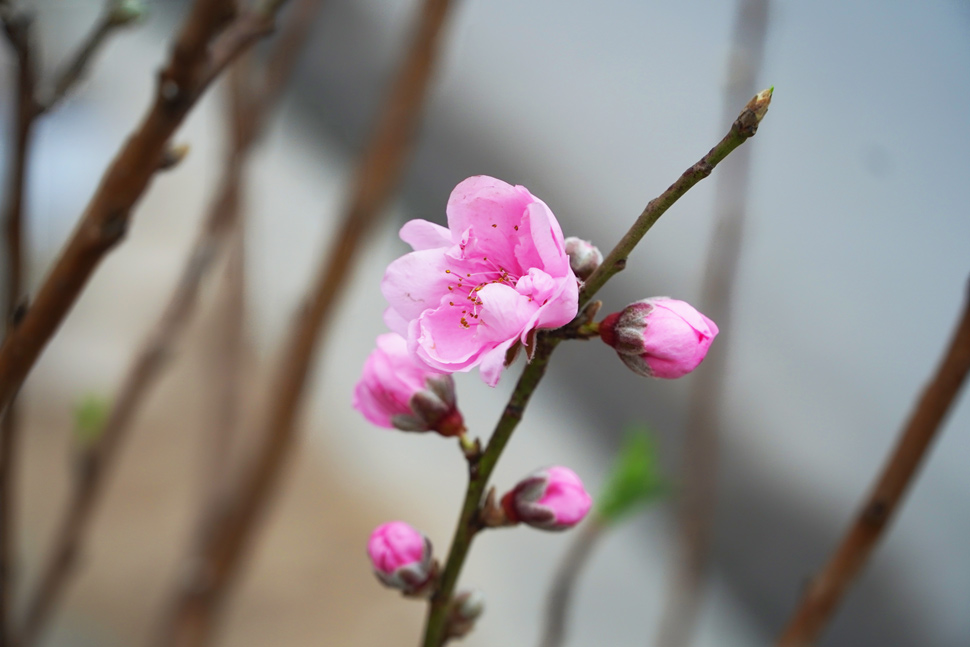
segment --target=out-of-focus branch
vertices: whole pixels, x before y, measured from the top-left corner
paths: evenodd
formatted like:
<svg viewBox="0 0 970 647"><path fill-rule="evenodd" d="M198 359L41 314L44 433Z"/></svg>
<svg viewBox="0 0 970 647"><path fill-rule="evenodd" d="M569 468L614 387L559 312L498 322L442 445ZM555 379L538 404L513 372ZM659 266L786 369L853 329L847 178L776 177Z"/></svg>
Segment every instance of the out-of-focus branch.
<svg viewBox="0 0 970 647"><path fill-rule="evenodd" d="M226 0L197 1L181 32L168 67L162 73L156 103L139 129L110 168L71 242L44 287L77 263L91 272L101 257L122 236L129 209L138 198L136 182L143 191L154 172L166 166L167 140L214 75L257 34L266 33L274 17L266 14L243 15L235 19L222 38L231 45L215 49L210 59L208 47L233 15L234 4ZM20 639L25 647L38 640L70 577L107 474L132 418L160 373L166 359L194 309L200 282L219 250L237 210L239 169L238 156L230 156L220 190L164 315L132 363L100 437L84 457L82 473L63 518L48 561L43 566L39 585L29 604ZM75 282L68 286L74 292L64 295L63 286L57 285L47 312L64 316L84 284ZM57 323L35 318L34 325L42 331L55 331ZM36 330L23 342L37 344ZM111 193L110 186L128 194L120 196ZM125 161L137 166L126 170ZM69 299L66 303L57 302L57 297Z"/></svg>
<svg viewBox="0 0 970 647"><path fill-rule="evenodd" d="M724 347L708 355L703 368L692 376L682 458L682 488L676 511L676 560L669 578L667 597L656 644L665 647L683 647L689 644L701 598L716 502L719 444L719 411L726 379L726 353ZM699 307L724 330L730 330L734 286L741 250L750 180L751 149L742 149L725 164L717 180L714 200L716 227L708 253ZM734 107L754 92L762 64L768 24L769 0L739 0L727 73L728 81L725 93L725 120L730 120Z"/></svg>
<svg viewBox="0 0 970 647"><path fill-rule="evenodd" d="M22 13L11 13L4 6L0 16L7 41L14 53L17 66L17 78L11 152L8 167L4 207L4 243L7 260L3 317L5 336L15 327L24 289L24 277L23 220L27 166L34 120L37 113L35 97L36 67L31 40L32 22L30 17ZM14 591L16 544L14 459L17 451L19 414L12 403L7 415L0 422L0 645L9 644Z"/></svg>
<svg viewBox="0 0 970 647"><path fill-rule="evenodd" d="M44 348L72 307L102 259L125 235L132 210L163 163L170 138L216 74L239 52L272 27L272 15L245 13L234 18L234 3L230 0L197 0L193 5L180 33L168 63L160 75L155 99L148 113L109 167L73 234L38 291L33 303L17 326L13 327L0 348L0 410L5 410Z"/></svg>
<svg viewBox="0 0 970 647"><path fill-rule="evenodd" d="M315 361L319 338L328 321L365 234L372 229L402 173L440 47L442 27L451 4L449 0L426 0L422 8L415 38L391 90L370 143L358 165L348 205L331 249L324 256L315 281L308 293L307 300L293 324L276 371L265 419L257 427L259 445L217 517L205 525L197 550L187 564L189 570L175 599L161 644L183 647L203 645L209 640L221 606L241 564L256 522L281 474L294 436L295 420L311 366Z"/></svg>
<svg viewBox="0 0 970 647"><path fill-rule="evenodd" d="M232 179L234 170L227 170L216 199L174 291L158 323L138 352L130 365L99 437L83 457L80 477L72 493L54 539L55 544L44 563L38 586L30 601L20 638L22 647L27 647L37 643L73 572L104 484L132 421L171 355L175 343L186 327L195 308L201 280L224 244L225 232L235 214L237 194Z"/></svg>
<svg viewBox="0 0 970 647"><path fill-rule="evenodd" d="M777 643L779 647L809 647L817 641L848 589L861 571L878 542L882 537L914 479L930 446L957 397L970 372L970 294L967 294L961 318L949 346L931 381L925 388L880 475L872 491L864 502L838 547L820 574L816 576L806 590L789 623Z"/></svg>

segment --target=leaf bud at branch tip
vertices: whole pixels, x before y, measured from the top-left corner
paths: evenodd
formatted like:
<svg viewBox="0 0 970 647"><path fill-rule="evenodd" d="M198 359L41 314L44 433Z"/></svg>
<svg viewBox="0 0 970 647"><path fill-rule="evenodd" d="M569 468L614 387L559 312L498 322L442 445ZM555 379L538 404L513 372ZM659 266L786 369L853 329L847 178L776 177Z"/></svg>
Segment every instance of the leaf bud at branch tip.
<svg viewBox="0 0 970 647"><path fill-rule="evenodd" d="M745 137L749 137L755 134L760 123L767 112L771 102L773 94L773 86L760 92L751 99L742 111L735 123L735 125Z"/></svg>

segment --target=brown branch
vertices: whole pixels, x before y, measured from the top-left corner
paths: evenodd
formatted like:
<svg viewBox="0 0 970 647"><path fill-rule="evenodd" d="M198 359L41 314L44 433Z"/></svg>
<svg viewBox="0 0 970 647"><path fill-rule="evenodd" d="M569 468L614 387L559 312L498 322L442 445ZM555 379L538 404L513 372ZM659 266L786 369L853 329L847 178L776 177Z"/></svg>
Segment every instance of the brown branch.
<svg viewBox="0 0 970 647"><path fill-rule="evenodd" d="M123 238L133 209L164 160L169 140L212 79L231 59L267 29L273 16L250 14L240 15L213 45L211 56L208 47L232 17L233 3L229 0L196 0L177 40L168 64L160 75L155 99L145 118L110 165L74 232L41 286L31 307L0 346L0 410L5 410L44 348L67 315L102 259Z"/></svg>
<svg viewBox="0 0 970 647"><path fill-rule="evenodd" d="M194 646L209 642L222 603L239 570L257 520L281 474L294 437L294 423L310 369L316 358L319 338L333 310L364 235L373 227L401 174L419 118L441 39L441 28L451 3L447 0L426 0L414 42L387 100L372 139L357 168L351 196L332 248L324 255L316 279L287 339L272 385L266 417L257 428L260 445L220 513L205 525L197 550L187 563L189 570L181 588L176 594L161 645Z"/></svg>
<svg viewBox="0 0 970 647"><path fill-rule="evenodd" d="M4 241L7 259L4 311L5 335L10 333L16 323L18 308L22 302L24 287L23 221L27 167L36 108L35 97L36 69L31 41L32 21L25 13L3 14L2 19L5 35L14 52L17 63L16 105L12 130L11 158L9 162L4 211ZM12 403L6 416L0 422L0 646L10 644L11 611L13 607L16 555L15 475L14 470L18 443L19 415Z"/></svg>
<svg viewBox="0 0 970 647"><path fill-rule="evenodd" d="M85 457L83 474L62 519L49 559L43 566L40 582L29 604L21 636L22 645L26 647L38 640L70 577L110 467L129 426L149 390L159 376L171 349L187 324L194 309L201 280L218 253L237 210L239 167L236 156L231 157L219 193L177 286L159 322L130 367L98 441ZM108 227L123 229L128 215L100 211L119 202L107 187L120 185L128 190L128 209L138 199L133 187L127 183L132 169L125 170L125 161L142 162L134 181L144 190L152 174L163 166L169 137L217 71L252 42L256 34L266 34L272 15L242 15L231 25L220 42L230 45L216 45L211 59L207 53L209 41L213 40L230 14L232 3L222 0L196 2L176 45L169 67L162 73L156 102L145 121L110 168L80 227L44 287L71 265L64 260L75 250L74 261L88 264L89 273L122 233L118 231L114 241L104 243ZM53 304L53 310L65 315L84 282L70 286L75 290L67 304ZM92 237L89 230L100 225L100 237ZM37 326L51 325L41 319Z"/></svg>
<svg viewBox="0 0 970 647"><path fill-rule="evenodd" d="M117 454L131 424L151 388L157 381L177 341L187 326L196 305L201 281L225 243L225 236L236 210L236 194L233 179L234 170L229 170L222 182L219 197L215 201L161 318L136 355L126 373L100 436L84 457L82 471L54 538L54 546L44 563L38 585L30 601L21 634L21 647L27 647L37 643L65 589L66 584L73 573L98 501Z"/></svg>
<svg viewBox="0 0 970 647"><path fill-rule="evenodd" d="M945 419L970 371L970 295L967 295L960 321L948 348L930 383L926 386L875 485L837 549L823 570L809 585L778 643L779 647L808 647L816 642L850 586L861 571L879 540L887 529L917 473L931 444Z"/></svg>
<svg viewBox="0 0 970 647"><path fill-rule="evenodd" d="M719 411L726 379L726 348L709 354L702 369L693 374L682 454L682 493L676 509L676 556L658 632L657 646L682 647L690 644L702 593L716 503L719 444ZM716 230L708 252L699 307L724 330L730 330L731 308L744 228L751 166L751 150L745 147L725 163L716 185ZM725 121L730 120L735 106L754 93L762 64L768 25L769 0L738 0L725 96Z"/></svg>

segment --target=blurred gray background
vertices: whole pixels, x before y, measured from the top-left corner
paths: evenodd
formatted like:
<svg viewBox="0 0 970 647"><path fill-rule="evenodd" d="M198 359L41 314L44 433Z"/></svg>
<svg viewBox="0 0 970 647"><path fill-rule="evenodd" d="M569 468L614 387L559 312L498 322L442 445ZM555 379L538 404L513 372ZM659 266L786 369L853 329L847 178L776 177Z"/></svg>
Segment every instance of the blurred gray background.
<svg viewBox="0 0 970 647"><path fill-rule="evenodd" d="M696 645L769 644L791 611L803 584L829 554L876 473L951 332L970 274L970 5L963 1L894 2L773 0L759 87L775 86L774 102L751 148L750 206L731 324L712 346L727 362L718 501L710 585ZM371 429L349 410L348 394L375 335L381 333L379 280L386 262L407 250L394 233L408 217L442 221L449 189L466 176L486 173L527 187L549 205L566 231L609 249L645 205L727 132L723 104L735 2L479 2L464 0L449 24L445 54L393 220L371 243L320 371L313 408L314 439L355 493L417 509L443 555L464 484L450 445ZM327 0L295 86L253 172L249 247L253 335L258 356L271 357L335 208L409 33L414 0ZM889 647L970 645L970 403L964 394L890 533L820 644ZM689 378L670 383L636 378L601 343L576 344L557 353L549 378L496 478L506 486L532 467L573 459L591 487L599 484L625 423L645 421L658 432L670 476L676 481ZM150 97L151 79L183 4L155 1L148 24L113 41L87 86L40 131L33 178L31 240L42 259L55 253L105 164ZM582 582L571 644L652 644L671 561L669 509L660 505L605 542ZM627 269L600 294L609 312L643 296L670 295L705 309L699 298L702 267L712 240L714 181L700 184L665 215L631 257ZM521 532L480 540L463 581L488 582L489 611L469 645L531 644L547 576L569 540ZM83 370L47 363L34 380L111 386L127 355L115 332L110 339L61 348ZM190 174L199 206L217 173L218 142L205 143L219 127L219 101L209 101L180 136L193 144L192 158L171 176ZM51 60L67 50L100 3L48 0L37 3ZM478 435L487 434L514 376L491 393L473 375L459 376L459 398ZM156 210L189 240L200 206ZM165 191L168 175L157 182L149 201ZM134 321L152 320L127 301ZM139 213L134 230L151 225Z"/></svg>

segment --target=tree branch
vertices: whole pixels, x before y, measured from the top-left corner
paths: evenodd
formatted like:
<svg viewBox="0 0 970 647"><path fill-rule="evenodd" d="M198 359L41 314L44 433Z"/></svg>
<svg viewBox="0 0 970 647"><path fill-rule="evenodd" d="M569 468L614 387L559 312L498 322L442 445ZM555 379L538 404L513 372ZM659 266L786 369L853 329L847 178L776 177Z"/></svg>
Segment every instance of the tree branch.
<svg viewBox="0 0 970 647"><path fill-rule="evenodd" d="M105 481L121 443L144 398L159 377L173 346L186 326L194 309L201 280L223 247L225 236L236 217L242 154L230 156L220 189L175 290L158 324L132 362L100 437L85 457L83 474L66 510L48 560L43 565L39 584L29 603L20 639L23 646L28 647L39 639L69 580ZM260 14L257 21L248 15L242 16L227 30L234 46L221 50L210 60L205 52L226 18L232 3L220 2L197 2L175 48L170 66L163 74L156 103L142 127L116 161L103 182L102 190L114 174L124 174L122 163L125 158L148 159L152 156L146 148L158 147L154 152L162 161L168 139L175 126L170 123L180 121L213 76L213 65L222 69L234 55L253 42L252 35L266 33L265 25L271 22L272 16ZM97 221L100 213L92 206L74 237L77 241L89 219ZM184 85L174 92L166 83L183 83L195 77L201 77L201 85L194 88ZM158 122L167 120L171 131L164 138L158 131ZM178 114L163 115L165 104ZM141 172L149 177L154 172L146 166ZM110 203L112 195L102 197L103 203ZM232 34L246 34L246 38L238 38ZM178 99L182 93L190 99ZM99 205L97 196L91 205ZM103 254L109 248L99 248Z"/></svg>
<svg viewBox="0 0 970 647"><path fill-rule="evenodd" d="M479 528L479 514L489 478L507 443L518 424L533 393L543 376L551 354L561 340L553 331L538 333L536 354L523 372L479 462L471 465L469 482L462 509L438 588L430 600L423 647L441 647L448 640L447 621L449 608L456 584L472 541ZM570 326L582 323L585 316L584 308L603 285L624 266L628 255L661 215L692 187L711 173L716 165L754 134L770 103L771 91L767 89L753 98L732 125L728 134L705 156L690 168L660 196L652 200L597 270L588 279L580 293L579 313Z"/></svg>
<svg viewBox="0 0 970 647"><path fill-rule="evenodd" d="M960 321L948 348L930 383L926 386L877 481L832 557L822 571L807 588L789 623L777 643L779 647L809 647L816 642L850 586L861 571L878 542L887 529L917 473L931 444L955 401L970 371L970 295L967 295Z"/></svg>
<svg viewBox="0 0 970 647"><path fill-rule="evenodd" d="M197 0L184 24L168 64L160 75L156 97L147 115L110 165L74 232L41 286L31 307L0 347L0 410L5 410L44 348L67 315L102 259L124 236L133 209L163 162L169 140L214 76L235 55L254 40L252 14L244 14L236 19L209 54L209 43L219 34L232 15L233 3L229 0ZM260 15L258 22L265 25L272 17ZM244 33L248 38L232 38Z"/></svg>
<svg viewBox="0 0 970 647"><path fill-rule="evenodd" d="M323 257L317 278L294 324L278 366L266 416L257 429L261 444L219 514L205 526L195 555L187 563L189 570L176 597L160 645L203 646L210 639L219 610L239 570L256 522L281 474L294 436L294 423L323 329L327 324L363 238L373 226L400 177L424 101L441 40L442 29L451 0L425 0L416 37L387 100L372 139L357 168L350 199L333 246Z"/></svg>
<svg viewBox="0 0 970 647"><path fill-rule="evenodd" d="M23 220L27 170L34 120L37 113L35 100L36 68L31 40L32 19L25 14L4 11L1 18L7 40L14 52L17 64L16 104L12 132L11 156L9 161L4 212L4 241L7 259L4 310L4 334L8 336L17 323L17 310L22 303L24 288L24 269ZM12 405L7 415L0 422L0 645L9 644L12 606L13 608L16 554L15 476L14 471L18 442L19 414Z"/></svg>

